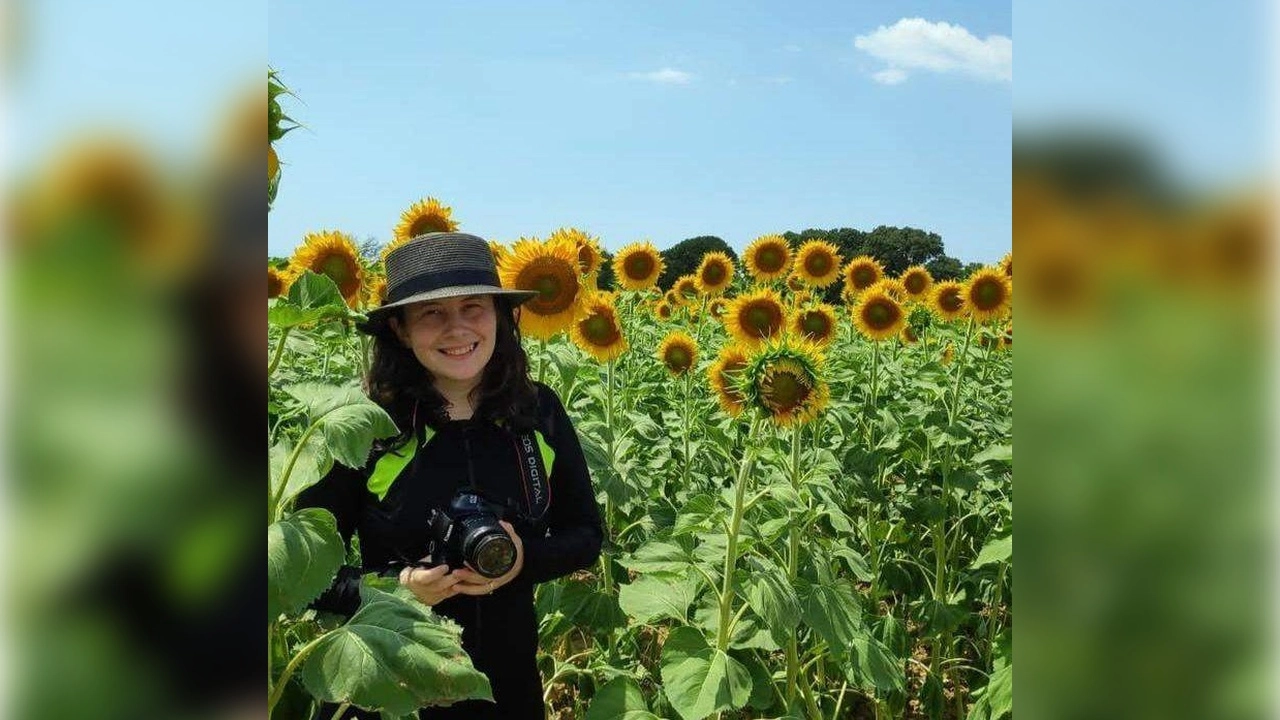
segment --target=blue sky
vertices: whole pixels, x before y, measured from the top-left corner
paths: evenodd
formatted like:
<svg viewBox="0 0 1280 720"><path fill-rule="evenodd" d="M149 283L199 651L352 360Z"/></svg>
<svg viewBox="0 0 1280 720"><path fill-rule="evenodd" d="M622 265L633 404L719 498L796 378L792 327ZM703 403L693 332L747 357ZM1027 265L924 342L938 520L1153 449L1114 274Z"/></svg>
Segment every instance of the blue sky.
<svg viewBox="0 0 1280 720"><path fill-rule="evenodd" d="M286 101L286 111L307 125L276 145L285 165L279 196L269 218L269 254L286 255L310 230L333 229L386 241L404 208L429 194L451 205L463 229L504 242L572 225L596 234L610 250L646 238L662 248L696 235L718 235L738 250L760 234L815 227L912 225L942 234L948 253L968 261L995 261L1010 248L1011 14L1009 2L803 3L698 2L368 3L271 0L267 57L300 99Z"/></svg>

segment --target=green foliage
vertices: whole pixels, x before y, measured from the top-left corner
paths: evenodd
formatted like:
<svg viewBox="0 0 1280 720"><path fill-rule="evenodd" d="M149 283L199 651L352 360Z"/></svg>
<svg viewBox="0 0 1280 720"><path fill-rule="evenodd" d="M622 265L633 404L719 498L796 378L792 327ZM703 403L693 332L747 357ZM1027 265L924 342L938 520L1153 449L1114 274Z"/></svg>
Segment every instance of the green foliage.
<svg viewBox="0 0 1280 720"><path fill-rule="evenodd" d="M715 251L723 252L736 262L738 256L725 241L715 236L700 236L684 240L660 252L666 266L658 281L658 285L664 290L669 290L680 276L695 272L706 254Z"/></svg>
<svg viewBox="0 0 1280 720"><path fill-rule="evenodd" d="M749 673L743 665L725 652L712 648L700 632L687 626L672 630L663 647L661 673L665 693L683 720L699 720L719 710L731 710L745 706L751 693L752 681Z"/></svg>
<svg viewBox="0 0 1280 720"><path fill-rule="evenodd" d="M584 720L659 720L656 716L650 713L642 692L634 680L628 677L618 677L607 683L596 692Z"/></svg>
<svg viewBox="0 0 1280 720"><path fill-rule="evenodd" d="M326 510L315 508L308 508L289 515L268 527L267 562L268 574L268 622L272 622L282 613L297 613L322 593L329 585L342 563L345 553L344 545L337 531L335 518Z"/></svg>

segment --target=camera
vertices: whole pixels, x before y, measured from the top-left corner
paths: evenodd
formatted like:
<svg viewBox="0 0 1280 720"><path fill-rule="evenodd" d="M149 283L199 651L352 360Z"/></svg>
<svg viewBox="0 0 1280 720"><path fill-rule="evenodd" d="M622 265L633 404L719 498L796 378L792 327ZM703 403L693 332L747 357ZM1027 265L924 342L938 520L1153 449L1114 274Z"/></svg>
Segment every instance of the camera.
<svg viewBox="0 0 1280 720"><path fill-rule="evenodd" d="M451 500L447 510L432 508L428 516L428 524L431 541L427 562L432 565L444 564L453 569L466 565L485 577L497 578L510 571L516 560L516 550L513 540L499 523L505 513L504 507L471 490L461 490Z"/></svg>

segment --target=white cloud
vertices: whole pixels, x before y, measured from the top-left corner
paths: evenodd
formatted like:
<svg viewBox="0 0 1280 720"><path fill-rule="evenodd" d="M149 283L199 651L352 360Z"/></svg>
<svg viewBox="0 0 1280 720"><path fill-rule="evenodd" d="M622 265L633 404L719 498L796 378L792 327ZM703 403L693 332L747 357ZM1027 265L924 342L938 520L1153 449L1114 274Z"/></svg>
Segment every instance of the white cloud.
<svg viewBox="0 0 1280 720"><path fill-rule="evenodd" d="M990 81L1012 81L1012 39L1006 36L992 35L981 41L964 27L943 22L932 23L921 18L903 18L890 27L882 26L870 34L856 36L854 46L885 62L890 67L872 75L877 82L895 84L905 81L913 71L927 71L941 73L959 73Z"/></svg>
<svg viewBox="0 0 1280 720"><path fill-rule="evenodd" d="M629 75L632 79L643 80L663 84L679 84L681 85L690 83L694 76L690 73L670 68L664 68L660 70L648 72L634 72Z"/></svg>
<svg viewBox="0 0 1280 720"><path fill-rule="evenodd" d="M888 85L893 85L898 84L906 80L909 75L904 71L897 68L890 68L878 72L873 75L873 79L877 82Z"/></svg>

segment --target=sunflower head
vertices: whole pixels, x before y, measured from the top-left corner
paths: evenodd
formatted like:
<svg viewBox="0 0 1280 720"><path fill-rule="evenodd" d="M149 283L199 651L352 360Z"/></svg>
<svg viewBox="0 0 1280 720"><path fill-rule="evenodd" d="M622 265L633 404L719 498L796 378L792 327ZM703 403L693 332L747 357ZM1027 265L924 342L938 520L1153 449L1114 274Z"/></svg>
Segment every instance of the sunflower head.
<svg viewBox="0 0 1280 720"><path fill-rule="evenodd" d="M622 288L630 290L645 290L654 286L665 268L665 264L660 254L648 241L629 245L623 248L613 258L613 268L617 279Z"/></svg>
<svg viewBox="0 0 1280 720"><path fill-rule="evenodd" d="M749 359L741 386L747 405L759 408L775 425L784 426L805 423L817 417L829 402L829 389L821 373L823 361L821 353L816 347L805 341L789 337L784 339L771 341Z"/></svg>
<svg viewBox="0 0 1280 720"><path fill-rule="evenodd" d="M678 293L673 289L666 291L661 298L674 309L682 307L684 303L684 297Z"/></svg>
<svg viewBox="0 0 1280 720"><path fill-rule="evenodd" d="M695 274L697 288L700 293L710 296L720 295L728 288L733 279L734 271L733 263L727 254L718 251L707 253L703 258Z"/></svg>
<svg viewBox="0 0 1280 720"><path fill-rule="evenodd" d="M337 285L348 305L354 307L359 300L364 278L364 272L354 240L350 235L337 231L321 231L306 235L302 244L295 251L290 261L290 272L294 277L306 270L329 276Z"/></svg>
<svg viewBox="0 0 1280 720"><path fill-rule="evenodd" d="M573 341L579 347L600 362L607 362L615 359L627 349L627 344L623 336L615 305L615 297L610 293L594 293L583 304L581 313L573 322L570 333Z"/></svg>
<svg viewBox="0 0 1280 720"><path fill-rule="evenodd" d="M884 340L893 337L899 333L905 325L906 315L901 305L879 286L875 286L860 294L852 310L854 326L867 338L874 341Z"/></svg>
<svg viewBox="0 0 1280 720"><path fill-rule="evenodd" d="M797 275L793 273L787 277L786 282L788 289L794 293L798 293L804 291L807 287L802 279Z"/></svg>
<svg viewBox="0 0 1280 720"><path fill-rule="evenodd" d="M943 321L952 321L961 316L965 310L965 302L962 285L953 281L945 281L935 285L931 299L931 308Z"/></svg>
<svg viewBox="0 0 1280 720"><path fill-rule="evenodd" d="M907 302L911 297L901 281L898 279L885 277L874 284L870 289L877 289L887 294L896 301L901 304Z"/></svg>
<svg viewBox="0 0 1280 720"><path fill-rule="evenodd" d="M694 275L685 275L678 278L672 287L672 291L680 300L682 304L688 303L696 298L698 294L698 284Z"/></svg>
<svg viewBox="0 0 1280 720"><path fill-rule="evenodd" d="M795 311L792 316L791 331L798 336L802 337L820 347L826 347L835 337L837 326L836 310L831 306L824 303Z"/></svg>
<svg viewBox="0 0 1280 720"><path fill-rule="evenodd" d="M660 344L657 354L658 358L673 376L681 376L688 372L695 366L697 358L697 347L693 338L681 331L676 331L669 334Z"/></svg>
<svg viewBox="0 0 1280 720"><path fill-rule="evenodd" d="M723 297L717 297L712 299L708 305L708 311L713 318L718 319L722 319L728 307L728 303Z"/></svg>
<svg viewBox="0 0 1280 720"><path fill-rule="evenodd" d="M748 272L755 280L763 282L775 280L786 276L791 266L792 254L790 246L784 237L775 234L761 236L752 242L743 253L744 264Z"/></svg>
<svg viewBox="0 0 1280 720"><path fill-rule="evenodd" d="M385 275L378 275L371 280L368 284L368 297L367 308L376 308L381 306L385 299L387 284L387 280Z"/></svg>
<svg viewBox="0 0 1280 720"><path fill-rule="evenodd" d="M930 272L924 266L916 265L903 272L899 279L909 298L919 301L927 298L933 284L933 279Z"/></svg>
<svg viewBox="0 0 1280 720"><path fill-rule="evenodd" d="M785 327L786 316L783 305L776 292L769 289L761 289L739 296L730 303L725 313L724 319L728 332L736 340L751 348L757 347L769 338L780 335Z"/></svg>
<svg viewBox="0 0 1280 720"><path fill-rule="evenodd" d="M795 264L795 272L805 284L814 287L826 287L836 282L840 278L841 258L835 245L821 240L811 240L802 244L798 251Z"/></svg>
<svg viewBox="0 0 1280 720"><path fill-rule="evenodd" d="M1012 250L999 261L998 267L1003 274L1012 279L1013 275L1012 264L1013 260L1012 255Z"/></svg>
<svg viewBox="0 0 1280 720"><path fill-rule="evenodd" d="M268 299L277 297L287 292L288 284L284 273L271 266L268 266Z"/></svg>
<svg viewBox="0 0 1280 720"><path fill-rule="evenodd" d="M576 248L565 239L541 242L534 238L520 238L499 269L502 286L506 288L535 291L539 294L523 304L520 311L520 329L522 333L537 339L545 340L569 329L577 312L581 287L578 269Z"/></svg>
<svg viewBox="0 0 1280 720"><path fill-rule="evenodd" d="M664 299L657 302L654 307L654 313L657 318L664 321L669 320L674 316L674 308L669 302Z"/></svg>
<svg viewBox="0 0 1280 720"><path fill-rule="evenodd" d="M899 335L899 338L903 343L908 345L917 343L919 340L919 335L915 328L912 325L906 324Z"/></svg>
<svg viewBox="0 0 1280 720"><path fill-rule="evenodd" d="M579 229L570 227L558 229L550 235L549 240L565 240L573 244L576 249L580 274L587 275L598 272L603 260L603 255L599 245L598 239Z"/></svg>
<svg viewBox="0 0 1280 720"><path fill-rule="evenodd" d="M738 417L744 411L746 399L741 390L742 376L748 361L748 350L739 344L730 344L723 348L716 360L708 367L708 380L720 406L729 417Z"/></svg>
<svg viewBox="0 0 1280 720"><path fill-rule="evenodd" d="M883 268L875 258L865 255L853 258L845 267L844 272L846 288L854 293L858 293L868 288L880 280L884 274Z"/></svg>
<svg viewBox="0 0 1280 720"><path fill-rule="evenodd" d="M1008 312L1012 304L1012 289L1009 277L996 268L986 267L973 273L963 287L964 300L975 320L982 322L994 318L1001 317Z"/></svg>
<svg viewBox="0 0 1280 720"><path fill-rule="evenodd" d="M503 263L507 261L506 259L510 254L510 250L501 242L491 239L488 243L494 259L495 267L501 267Z"/></svg>
<svg viewBox="0 0 1280 720"><path fill-rule="evenodd" d="M393 240L383 249L383 258L391 250L419 235L434 232L451 232L458 229L458 223L452 219L451 207L442 205L436 198L428 197L414 203L401 214L400 220L393 231Z"/></svg>

